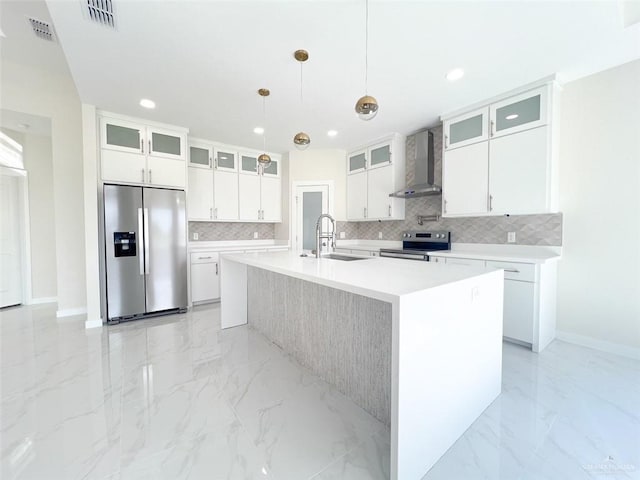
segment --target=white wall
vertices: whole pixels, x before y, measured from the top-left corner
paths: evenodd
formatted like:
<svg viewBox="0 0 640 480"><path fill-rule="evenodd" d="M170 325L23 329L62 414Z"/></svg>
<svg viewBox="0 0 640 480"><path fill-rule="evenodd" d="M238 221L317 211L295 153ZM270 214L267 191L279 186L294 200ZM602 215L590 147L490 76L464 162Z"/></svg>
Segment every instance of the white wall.
<svg viewBox="0 0 640 480"><path fill-rule="evenodd" d="M564 85L561 103L560 160L560 207L564 215L563 258L559 266L558 305L558 329L561 336L615 350L616 344L626 351L640 348L640 61L635 61Z"/></svg>
<svg viewBox="0 0 640 480"><path fill-rule="evenodd" d="M346 221L346 151L338 149L311 149L304 151L290 151L288 155L289 165L289 180L288 185L296 181L334 180L334 216L336 220L342 221Z"/></svg>
<svg viewBox="0 0 640 480"><path fill-rule="evenodd" d="M284 153L281 158L281 188L282 210L282 222L275 224L275 240L290 240L290 220L289 209L291 192L290 191L291 188L289 166L289 153Z"/></svg>
<svg viewBox="0 0 640 480"><path fill-rule="evenodd" d="M61 74L35 67L19 64L3 59L0 81L0 97L2 101L2 108L50 118L52 122L52 154L53 200L55 212L55 240L57 283L58 314L84 313L86 307L83 184L81 104L74 83L69 73Z"/></svg>

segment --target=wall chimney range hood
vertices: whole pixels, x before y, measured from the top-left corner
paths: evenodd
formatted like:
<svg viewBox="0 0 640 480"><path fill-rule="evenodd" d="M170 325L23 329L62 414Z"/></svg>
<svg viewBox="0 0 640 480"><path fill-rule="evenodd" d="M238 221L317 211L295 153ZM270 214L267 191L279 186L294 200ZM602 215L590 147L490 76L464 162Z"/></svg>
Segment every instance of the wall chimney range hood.
<svg viewBox="0 0 640 480"><path fill-rule="evenodd" d="M435 164L433 132L426 130L415 134L415 149L414 168L414 183L399 191L389 194L390 197L403 198L411 198L441 194L442 190L441 187L434 184L434 162Z"/></svg>

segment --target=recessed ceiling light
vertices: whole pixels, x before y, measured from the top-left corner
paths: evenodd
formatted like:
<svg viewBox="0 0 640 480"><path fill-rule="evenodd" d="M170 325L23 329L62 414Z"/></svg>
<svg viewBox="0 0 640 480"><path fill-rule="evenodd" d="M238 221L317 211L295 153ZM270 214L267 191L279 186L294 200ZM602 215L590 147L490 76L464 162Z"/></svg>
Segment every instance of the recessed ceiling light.
<svg viewBox="0 0 640 480"><path fill-rule="evenodd" d="M254 133L262 135L264 132L264 128L260 127L256 127L253 129Z"/></svg>
<svg viewBox="0 0 640 480"><path fill-rule="evenodd" d="M156 105L154 101L147 99L141 99L139 103L142 107L149 109L154 109Z"/></svg>
<svg viewBox="0 0 640 480"><path fill-rule="evenodd" d="M511 114L507 116L504 118L507 120L512 120L518 118L519 115L517 114Z"/></svg>
<svg viewBox="0 0 640 480"><path fill-rule="evenodd" d="M460 79L464 76L464 70L460 68L456 68L448 72L446 76L447 80L452 81L450 82L456 81Z"/></svg>
<svg viewBox="0 0 640 480"><path fill-rule="evenodd" d="M327 133L327 135L331 137L334 137L339 133L335 130L329 130Z"/></svg>

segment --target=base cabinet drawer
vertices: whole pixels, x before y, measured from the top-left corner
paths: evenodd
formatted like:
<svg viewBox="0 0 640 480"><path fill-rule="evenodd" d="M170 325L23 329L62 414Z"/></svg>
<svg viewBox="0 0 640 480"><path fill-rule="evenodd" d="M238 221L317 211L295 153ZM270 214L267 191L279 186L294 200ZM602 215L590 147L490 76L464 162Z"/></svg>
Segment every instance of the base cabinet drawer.
<svg viewBox="0 0 640 480"><path fill-rule="evenodd" d="M211 262L209 263L196 263L191 265L191 298L193 303L217 300L220 296L219 266L217 262Z"/></svg>
<svg viewBox="0 0 640 480"><path fill-rule="evenodd" d="M503 336L523 342L533 344L533 328L535 308L535 284L530 282L525 282L513 280L505 280L504 287Z"/></svg>
<svg viewBox="0 0 640 480"><path fill-rule="evenodd" d="M485 267L485 261L477 259L458 258L446 257L446 264L451 265L476 266L479 267Z"/></svg>

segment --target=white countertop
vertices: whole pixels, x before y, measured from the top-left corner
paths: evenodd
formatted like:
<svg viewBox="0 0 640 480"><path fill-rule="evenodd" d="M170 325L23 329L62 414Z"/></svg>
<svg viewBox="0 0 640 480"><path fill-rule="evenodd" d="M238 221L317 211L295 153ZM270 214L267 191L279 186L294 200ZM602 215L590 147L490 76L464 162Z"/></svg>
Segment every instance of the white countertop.
<svg viewBox="0 0 640 480"><path fill-rule="evenodd" d="M408 261L400 259L372 257L357 261L342 261L325 258L303 257L297 252L289 251L285 252L272 252L236 254L224 254L222 258L328 286L386 301L392 301L401 296L495 272L497 270L478 267L456 266L436 263Z"/></svg>
<svg viewBox="0 0 640 480"><path fill-rule="evenodd" d="M561 247L556 247L516 245L452 244L452 250L428 252L429 255L441 257L461 258L497 261L540 264L552 261L558 261L561 257Z"/></svg>
<svg viewBox="0 0 640 480"><path fill-rule="evenodd" d="M289 246L288 241L270 240L234 240L230 241L192 241L188 243L188 250L191 252L214 251L252 250L257 249L262 250L276 248L288 248Z"/></svg>

